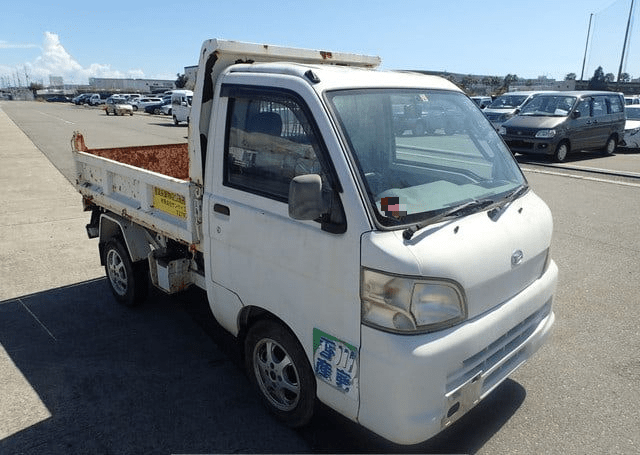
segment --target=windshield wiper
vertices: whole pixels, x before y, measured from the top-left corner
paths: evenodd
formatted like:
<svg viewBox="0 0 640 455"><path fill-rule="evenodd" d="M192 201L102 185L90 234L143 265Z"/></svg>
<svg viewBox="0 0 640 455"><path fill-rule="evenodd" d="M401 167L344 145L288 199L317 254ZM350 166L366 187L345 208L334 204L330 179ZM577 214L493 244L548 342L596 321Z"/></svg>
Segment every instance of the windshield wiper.
<svg viewBox="0 0 640 455"><path fill-rule="evenodd" d="M406 240L410 240L417 231L431 224L434 224L446 218L461 216L481 209L493 204L494 200L490 199L472 200L439 213L423 221L405 229L403 233L403 238Z"/></svg>
<svg viewBox="0 0 640 455"><path fill-rule="evenodd" d="M495 221L510 204L526 192L529 188L529 186L525 184L522 184L509 193L499 201L499 205L488 212L490 218Z"/></svg>

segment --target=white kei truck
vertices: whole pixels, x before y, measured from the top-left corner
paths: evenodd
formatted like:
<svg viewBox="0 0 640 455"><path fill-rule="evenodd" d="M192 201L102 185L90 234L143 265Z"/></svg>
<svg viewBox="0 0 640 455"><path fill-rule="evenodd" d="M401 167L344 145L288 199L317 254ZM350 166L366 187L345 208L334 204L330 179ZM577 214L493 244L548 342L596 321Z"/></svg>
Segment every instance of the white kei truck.
<svg viewBox="0 0 640 455"><path fill-rule="evenodd" d="M145 300L149 282L170 294L194 285L205 290L214 318L242 343L247 374L269 410L285 424L294 427L308 424L318 401L394 443L409 444L425 441L453 423L490 393L539 349L548 337L555 320L552 304L559 269L550 257L553 218L547 205L533 192L507 147L478 107L458 87L443 78L412 73L377 70L379 57L208 39L201 50L187 143L114 149L89 149L78 131L72 141L78 191L82 194L84 209L92 212L87 235L99 238L99 253L115 300L130 306ZM419 101L435 126L419 136L395 126L406 110Z"/></svg>

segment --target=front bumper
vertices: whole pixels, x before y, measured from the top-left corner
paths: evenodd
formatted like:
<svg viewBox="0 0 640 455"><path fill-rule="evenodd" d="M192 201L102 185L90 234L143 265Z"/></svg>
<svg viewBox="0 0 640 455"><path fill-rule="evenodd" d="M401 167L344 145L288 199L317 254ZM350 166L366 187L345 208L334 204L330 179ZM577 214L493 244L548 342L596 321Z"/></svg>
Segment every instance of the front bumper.
<svg viewBox="0 0 640 455"><path fill-rule="evenodd" d="M358 420L362 425L392 441L401 444L412 444L421 442L435 435L465 414L535 353L548 337L555 319L552 309L552 298L557 280L557 268L553 261L543 276L515 297L475 319L447 330L430 334L412 336L391 334L363 326L361 343L360 408Z"/></svg>
<svg viewBox="0 0 640 455"><path fill-rule="evenodd" d="M559 140L553 139L540 139L528 138L524 139L519 137L509 136L502 136L505 142L511 151L526 154L553 155Z"/></svg>

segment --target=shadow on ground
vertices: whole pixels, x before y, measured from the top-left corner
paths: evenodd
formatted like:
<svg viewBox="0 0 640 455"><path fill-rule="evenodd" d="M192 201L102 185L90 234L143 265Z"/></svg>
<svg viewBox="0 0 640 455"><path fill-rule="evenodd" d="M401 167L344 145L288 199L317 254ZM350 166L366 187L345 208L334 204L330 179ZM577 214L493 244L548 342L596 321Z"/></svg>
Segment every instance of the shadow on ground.
<svg viewBox="0 0 640 455"><path fill-rule="evenodd" d="M502 427L522 404L526 393L518 383L508 380L482 403L449 429L425 443L409 447L393 445L321 405L310 426L295 431L284 427L272 419L259 403L242 370L239 344L214 321L202 292L196 289L172 298L153 292L149 302L133 310L114 303L105 280L101 279L0 302L0 343L50 413L50 417L0 440L0 453L232 453L374 453L392 452L429 453L476 452Z"/></svg>

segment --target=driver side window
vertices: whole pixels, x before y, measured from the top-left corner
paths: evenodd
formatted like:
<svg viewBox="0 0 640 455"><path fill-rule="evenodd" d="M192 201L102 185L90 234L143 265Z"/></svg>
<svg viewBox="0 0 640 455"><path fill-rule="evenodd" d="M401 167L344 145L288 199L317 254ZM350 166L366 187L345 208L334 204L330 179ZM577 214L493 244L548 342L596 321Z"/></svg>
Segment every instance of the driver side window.
<svg viewBox="0 0 640 455"><path fill-rule="evenodd" d="M237 96L229 99L227 137L225 148L225 185L284 202L288 200L289 185L294 176L306 174L324 174L319 159L319 142L306 114L297 100L284 96L255 93L255 96Z"/></svg>
<svg viewBox="0 0 640 455"><path fill-rule="evenodd" d="M585 99L581 100L576 108L577 111L580 112L580 117L590 117L591 113L590 112L590 99Z"/></svg>

